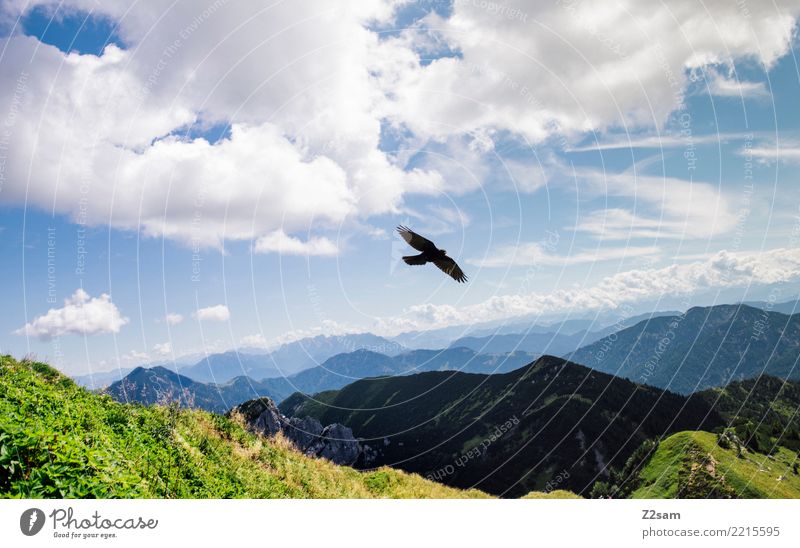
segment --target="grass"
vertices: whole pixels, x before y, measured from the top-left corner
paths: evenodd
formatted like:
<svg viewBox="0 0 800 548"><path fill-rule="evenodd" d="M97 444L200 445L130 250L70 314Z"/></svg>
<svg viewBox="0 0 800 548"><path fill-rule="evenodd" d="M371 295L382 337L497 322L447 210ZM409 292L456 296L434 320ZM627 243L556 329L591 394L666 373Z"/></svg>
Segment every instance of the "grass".
<svg viewBox="0 0 800 548"><path fill-rule="evenodd" d="M794 452L780 445L772 456L745 450L740 458L734 448L724 449L717 444L716 434L699 431L686 431L674 434L661 442L657 450L640 474L641 484L633 493L633 498L800 498L800 475L794 471L799 456Z"/></svg>
<svg viewBox="0 0 800 548"><path fill-rule="evenodd" d="M386 468L363 472L299 454L284 438L265 439L246 430L240 420L200 411L170 407L121 404L83 389L44 363L19 362L7 356L0 356L0 497L121 498L487 498L481 491L453 489L401 471Z"/></svg>
<svg viewBox="0 0 800 548"><path fill-rule="evenodd" d="M582 497L570 491L562 490L552 490L554 491L546 492L534 491L522 497L524 499L582 499Z"/></svg>

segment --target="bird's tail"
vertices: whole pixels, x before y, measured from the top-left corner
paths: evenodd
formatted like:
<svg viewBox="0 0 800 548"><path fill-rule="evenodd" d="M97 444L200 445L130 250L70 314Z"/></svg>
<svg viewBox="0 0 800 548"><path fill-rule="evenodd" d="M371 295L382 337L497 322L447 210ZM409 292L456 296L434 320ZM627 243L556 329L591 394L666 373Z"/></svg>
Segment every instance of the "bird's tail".
<svg viewBox="0 0 800 548"><path fill-rule="evenodd" d="M406 256L401 257L405 263L409 265L424 265L427 261L423 254L418 254L420 255Z"/></svg>

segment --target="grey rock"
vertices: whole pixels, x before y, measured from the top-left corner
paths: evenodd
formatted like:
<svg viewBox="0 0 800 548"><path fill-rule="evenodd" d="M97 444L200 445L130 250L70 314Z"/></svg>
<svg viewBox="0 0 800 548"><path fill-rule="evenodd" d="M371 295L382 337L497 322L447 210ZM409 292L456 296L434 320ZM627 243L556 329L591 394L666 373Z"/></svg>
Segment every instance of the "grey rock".
<svg viewBox="0 0 800 548"><path fill-rule="evenodd" d="M299 419L294 417L290 419L285 419L283 432L286 437L294 443L296 447L305 453L309 447L311 447L323 432L323 427L317 419L308 417L308 418Z"/></svg>
<svg viewBox="0 0 800 548"><path fill-rule="evenodd" d="M375 451L355 438L351 429L340 424L336 423L323 427L317 419L308 417L302 419L294 417L290 419L282 415L276 405L270 398L262 397L239 405L230 410L227 414L239 413L244 419L248 429L271 438L280 431L298 450L311 457L324 458L336 464L352 466L358 463L362 465L374 461Z"/></svg>
<svg viewBox="0 0 800 548"><path fill-rule="evenodd" d="M320 438L324 441L323 445L316 455L340 464L353 465L357 461L359 456L363 450L361 445L358 440L354 437L351 429L340 424L335 423L325 427Z"/></svg>

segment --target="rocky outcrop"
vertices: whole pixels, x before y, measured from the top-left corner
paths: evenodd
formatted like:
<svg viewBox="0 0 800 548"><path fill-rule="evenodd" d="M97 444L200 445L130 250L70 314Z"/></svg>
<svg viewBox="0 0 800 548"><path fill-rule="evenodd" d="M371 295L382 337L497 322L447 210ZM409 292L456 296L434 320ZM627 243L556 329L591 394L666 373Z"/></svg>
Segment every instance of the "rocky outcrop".
<svg viewBox="0 0 800 548"><path fill-rule="evenodd" d="M315 418L286 418L270 398L263 397L240 404L229 411L228 415L239 413L243 418L249 430L270 437L280 432L307 456L327 459L336 464L352 466L358 464L362 466L368 465L374 452L355 438L351 429L337 423L324 426Z"/></svg>

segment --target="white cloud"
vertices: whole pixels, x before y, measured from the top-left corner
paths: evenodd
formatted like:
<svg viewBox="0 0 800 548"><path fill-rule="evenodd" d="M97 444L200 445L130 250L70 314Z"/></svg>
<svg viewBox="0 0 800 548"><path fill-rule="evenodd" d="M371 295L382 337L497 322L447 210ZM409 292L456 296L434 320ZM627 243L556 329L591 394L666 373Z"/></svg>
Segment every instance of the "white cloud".
<svg viewBox="0 0 800 548"><path fill-rule="evenodd" d="M125 365L145 363L151 359L150 355L146 353L135 350L131 350L126 353L119 356L120 363Z"/></svg>
<svg viewBox="0 0 800 548"><path fill-rule="evenodd" d="M395 211L407 191L436 191L439 175L425 170L406 170L377 148L381 135L380 104L385 100L370 76L371 57L379 46L379 36L365 27L374 20L386 20L393 12L387 0L340 2L335 8L321 0L309 0L301 11L286 3L229 3L204 15L211 3L181 3L166 11L160 1L94 3L74 0L65 2L61 10L82 9L119 21L118 31L129 49L108 46L100 56L65 54L30 37L16 36L0 41L5 53L0 68L0 105L12 103L19 75L27 74L11 143L2 200L45 207L92 224L104 224L204 246L218 246L223 239L250 240L283 230L290 234L316 226L337 226L345 220ZM185 138L187 126L196 123L200 126L230 122L230 136L212 145L202 138Z"/></svg>
<svg viewBox="0 0 800 548"><path fill-rule="evenodd" d="M184 319L183 315L176 313L168 313L165 317L166 323L170 325L177 325L181 323Z"/></svg>
<svg viewBox="0 0 800 548"><path fill-rule="evenodd" d="M303 329L296 329L285 332L268 343L269 347L277 347L283 344L294 342L301 339L320 335L329 336L341 335L364 332L365 328L332 320L323 320L320 325L315 326Z"/></svg>
<svg viewBox="0 0 800 548"><path fill-rule="evenodd" d="M504 3L509 9L521 9L527 18L502 17L477 2L454 2L452 16L444 19L430 15L426 25L459 56L436 59L425 66L396 52L380 74L387 90L397 93L392 116L419 134L441 139L486 128L507 129L537 143L558 131L570 137L591 130L661 126L682 103L689 84L688 71L745 58L763 63L768 68L789 50L800 5L794 0L784 0L759 10L742 10L739 5L723 0L711 0L698 9L695 2L684 0L665 4L659 0L619 3L563 2L508 0ZM401 40L413 42L414 33L410 33Z"/></svg>
<svg viewBox="0 0 800 548"><path fill-rule="evenodd" d="M576 169L578 179L586 184L589 190L598 196L611 197L630 197L636 200L636 210L613 208L589 211L578 220L577 230L589 233L601 240L616 240L632 238L662 238L683 239L706 238L724 233L735 227L738 219L730 199L714 185L699 181L641 174L633 170L617 173L611 173L589 168Z"/></svg>
<svg viewBox="0 0 800 548"><path fill-rule="evenodd" d="M240 346L258 348L267 348L270 346L262 334L253 334L242 337L240 341Z"/></svg>
<svg viewBox="0 0 800 548"><path fill-rule="evenodd" d="M288 235L281 230L279 230L258 238L253 249L257 253L268 253L273 252L288 255L331 256L337 255L339 251L338 246L326 237L313 237L305 241L299 239Z"/></svg>
<svg viewBox="0 0 800 548"><path fill-rule="evenodd" d="M211 321L222 322L230 320L230 313L228 307L224 305L217 305L198 309L194 316L194 317L200 321Z"/></svg>
<svg viewBox="0 0 800 548"><path fill-rule="evenodd" d="M753 134L739 133L725 133L684 136L673 133L665 133L661 134L646 134L642 135L636 134L618 135L603 139L599 139L593 143L580 146L569 147L568 152L599 151L621 149L637 149L644 148L659 149L685 148L690 144L697 146L708 144L719 145L735 140L746 139Z"/></svg>
<svg viewBox="0 0 800 548"><path fill-rule="evenodd" d="M786 139L777 144L761 144L758 146L740 148L739 155L747 159L753 159L764 164L772 164L777 161L794 164L800 163L800 142L792 139Z"/></svg>
<svg viewBox="0 0 800 548"><path fill-rule="evenodd" d="M109 45L100 56L65 53L20 34L0 41L5 52L0 67L0 105L18 104L5 167L2 202L39 206L90 224L104 224L204 246L219 246L224 239L257 241L283 230L295 250L294 234L399 212L408 193L470 192L481 186L480 176L457 179L439 160L406 171L404 150L388 154L379 149L383 126L398 128L405 152L432 138L449 144L469 136L468 160L491 152L493 136L509 132L537 143L556 133L571 135L593 129L660 125L681 102L690 69L748 57L770 66L788 50L799 6L786 0L746 13L735 3L719 0L704 4L713 17L688 0L665 4L655 0L598 7L591 3L508 0L505 12L483 8L480 2L455 2L452 16L442 20L431 15L425 23L437 32L415 31L384 39L370 27L391 27L395 3L388 0L306 1L302 11L290 3L208 1L179 3L166 11L161 1L88 0L3 2L2 17L6 22L37 6L91 12L119 23L117 31L128 50ZM230 125L230 136L216 143L185 136L188 126ZM445 44L460 54L422 64L419 53ZM521 166L520 187L527 192L539 188L544 180ZM472 160L461 168L480 175L481 160ZM330 255L331 246L322 241L309 247ZM507 17L505 13L521 13L529 17Z"/></svg>
<svg viewBox="0 0 800 548"><path fill-rule="evenodd" d="M751 98L764 98L769 97L769 93L765 86L764 82L756 82L739 80L735 73L727 75L721 74L718 70L711 68L706 71L708 90L710 94L722 97L731 97L744 99Z"/></svg>
<svg viewBox="0 0 800 548"><path fill-rule="evenodd" d="M172 354L172 344L169 342L165 342L163 343L159 343L154 345L153 350L157 355L164 356Z"/></svg>
<svg viewBox="0 0 800 548"><path fill-rule="evenodd" d="M538 190L547 184L547 178L542 165L531 164L512 160L506 160L504 164L517 191L524 193L532 193Z"/></svg>
<svg viewBox="0 0 800 548"><path fill-rule="evenodd" d="M477 319L488 321L534 314L564 313L573 310L593 310L614 309L624 304L656 299L662 296L681 296L704 290L780 283L800 280L800 249L776 249L771 251L734 253L721 251L702 260L659 268L629 270L604 278L593 286L571 289L557 290L546 294L526 293L495 296L477 304L458 307L451 305L422 304L409 307L402 316L380 319L374 327L377 332L391 334L412 329L425 329L472 323Z"/></svg>
<svg viewBox="0 0 800 548"><path fill-rule="evenodd" d="M118 333L121 327L129 322L128 318L122 316L108 294L103 294L99 297L93 298L82 289L78 289L71 297L65 300L63 308L54 308L14 332L15 334L35 337L45 340L67 334L90 335L112 333Z"/></svg>
<svg viewBox="0 0 800 548"><path fill-rule="evenodd" d="M686 223L676 219L664 219L644 217L626 209L618 208L611 208L592 211L584 215L577 226L578 231L590 233L600 240L626 240L630 238L647 238L651 239L660 238L691 239L698 236ZM698 237L706 237L705 232Z"/></svg>
<svg viewBox="0 0 800 548"><path fill-rule="evenodd" d="M486 259L469 260L468 263L483 267L493 268L515 266L564 266L588 263L594 263L613 260L619 260L658 255L660 251L656 246L634 246L610 248L598 248L590 250L581 250L572 252L568 255L557 255L550 252L545 245L534 242L511 246L505 246L492 251Z"/></svg>

